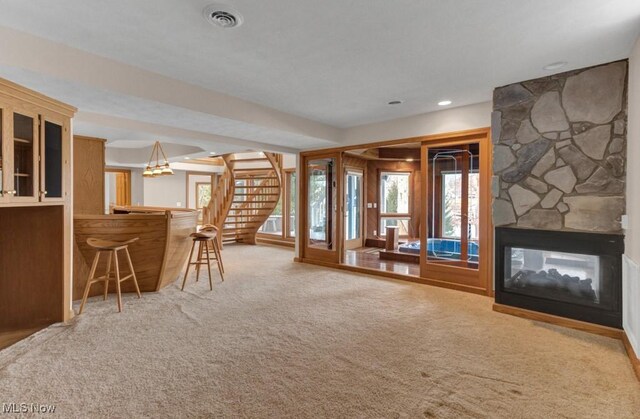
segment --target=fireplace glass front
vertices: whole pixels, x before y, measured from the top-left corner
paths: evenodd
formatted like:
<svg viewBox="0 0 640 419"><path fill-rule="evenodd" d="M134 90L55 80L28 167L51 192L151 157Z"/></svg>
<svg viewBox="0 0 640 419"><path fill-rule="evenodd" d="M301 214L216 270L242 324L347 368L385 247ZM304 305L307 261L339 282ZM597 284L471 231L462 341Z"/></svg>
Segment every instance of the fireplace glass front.
<svg viewBox="0 0 640 419"><path fill-rule="evenodd" d="M595 233L535 230L499 227L496 232L496 303L619 328L621 324L621 256L624 248L622 235L610 235Z"/></svg>
<svg viewBox="0 0 640 419"><path fill-rule="evenodd" d="M558 301L590 305L610 304L607 293L601 289L600 256L552 251L548 251L518 247L505 247L505 260L511 261L504 266L509 271L505 273L505 290L526 295L536 296Z"/></svg>

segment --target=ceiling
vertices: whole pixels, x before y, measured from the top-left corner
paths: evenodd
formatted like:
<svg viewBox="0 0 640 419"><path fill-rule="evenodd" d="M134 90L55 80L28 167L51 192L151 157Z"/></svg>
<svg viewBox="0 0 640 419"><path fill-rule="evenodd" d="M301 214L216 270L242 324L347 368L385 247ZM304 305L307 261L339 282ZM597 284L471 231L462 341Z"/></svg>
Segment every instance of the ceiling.
<svg viewBox="0 0 640 419"><path fill-rule="evenodd" d="M542 66L559 61L569 62L564 71L628 57L640 30L640 1L632 0L402 0L323 0L222 0L243 14L245 24L232 30L215 27L202 19L202 9L211 1L193 0L104 0L96 3L82 0L45 0L3 0L0 24L11 38L42 47L43 54L55 48L64 54L58 59L71 61L68 66L37 61L10 45L0 46L0 75L70 102L84 112L180 130L215 135L240 141L236 147L246 147L252 141L271 147L295 150L339 144L344 132L351 127L435 111L439 100L450 99L455 107L489 101L493 87L550 74ZM161 97L164 85L172 86L166 97ZM112 75L100 73L100 68L113 68ZM389 106L387 101L402 99L401 105Z"/></svg>

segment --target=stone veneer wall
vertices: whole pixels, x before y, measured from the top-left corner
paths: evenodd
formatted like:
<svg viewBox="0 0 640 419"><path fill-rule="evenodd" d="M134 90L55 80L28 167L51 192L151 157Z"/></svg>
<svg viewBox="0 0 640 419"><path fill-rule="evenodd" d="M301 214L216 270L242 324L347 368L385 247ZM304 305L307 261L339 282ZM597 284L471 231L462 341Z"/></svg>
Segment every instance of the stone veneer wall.
<svg viewBox="0 0 640 419"><path fill-rule="evenodd" d="M626 137L627 115L627 82L628 62L625 60L500 87L494 90L492 122L493 152L493 218L495 226L508 225L549 230L565 229L604 232L619 232L621 215L625 212Z"/></svg>

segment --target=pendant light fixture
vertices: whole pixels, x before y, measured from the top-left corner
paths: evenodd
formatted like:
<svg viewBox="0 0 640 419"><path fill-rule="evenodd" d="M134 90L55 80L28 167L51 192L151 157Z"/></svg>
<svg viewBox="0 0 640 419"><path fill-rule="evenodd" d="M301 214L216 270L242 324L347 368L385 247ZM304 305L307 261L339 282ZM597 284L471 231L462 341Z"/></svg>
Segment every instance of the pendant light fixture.
<svg viewBox="0 0 640 419"><path fill-rule="evenodd" d="M159 141L155 141L150 158L148 164L145 169L143 173L143 177L155 177L167 175L173 175L174 173L170 166L165 154L161 146ZM161 153L164 159L164 162L161 166L159 157ZM152 166L152 162L154 159L155 154L155 165Z"/></svg>

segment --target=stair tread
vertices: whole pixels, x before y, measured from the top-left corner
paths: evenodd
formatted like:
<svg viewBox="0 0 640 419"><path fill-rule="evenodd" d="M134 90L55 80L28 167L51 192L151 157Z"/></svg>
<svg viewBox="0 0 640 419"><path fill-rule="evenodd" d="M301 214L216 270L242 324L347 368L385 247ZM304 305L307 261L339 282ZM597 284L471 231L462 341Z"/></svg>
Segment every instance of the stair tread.
<svg viewBox="0 0 640 419"><path fill-rule="evenodd" d="M274 176L273 177L255 176L250 176L248 177L235 177L236 180L275 180L279 178ZM255 187L257 186L255 185L250 185ZM275 186L277 185L273 185L271 186Z"/></svg>
<svg viewBox="0 0 640 419"><path fill-rule="evenodd" d="M271 200L269 201L231 201L232 204L270 204L278 202L278 201Z"/></svg>
<svg viewBox="0 0 640 419"><path fill-rule="evenodd" d="M238 159L232 159L229 161L236 162L249 162L264 161L268 161L270 160L265 157L261 158L256 158Z"/></svg>
<svg viewBox="0 0 640 419"><path fill-rule="evenodd" d="M225 225L230 224L262 224L262 222L260 221L225 221Z"/></svg>
<svg viewBox="0 0 640 419"><path fill-rule="evenodd" d="M235 196L272 196L279 195L279 193L250 193L246 194L235 194Z"/></svg>
<svg viewBox="0 0 640 419"><path fill-rule="evenodd" d="M278 185L262 185L264 186L256 185L235 185L235 189L242 189L253 188L257 189L274 188L278 188L279 190L280 186Z"/></svg>

